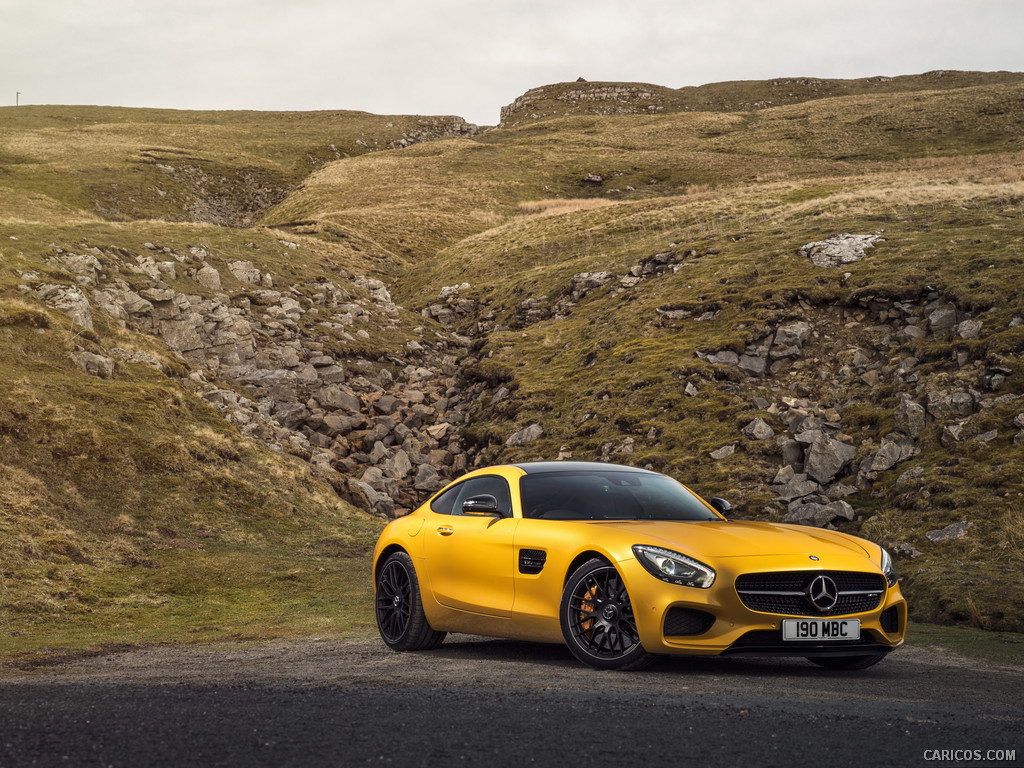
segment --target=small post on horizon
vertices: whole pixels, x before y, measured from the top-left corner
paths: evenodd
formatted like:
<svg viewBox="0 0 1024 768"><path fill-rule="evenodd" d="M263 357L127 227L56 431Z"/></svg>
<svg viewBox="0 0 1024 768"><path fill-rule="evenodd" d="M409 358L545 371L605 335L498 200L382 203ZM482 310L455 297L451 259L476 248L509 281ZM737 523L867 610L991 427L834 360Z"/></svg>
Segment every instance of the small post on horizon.
<svg viewBox="0 0 1024 768"><path fill-rule="evenodd" d="M16 106L20 106L20 92L16 92Z"/></svg>

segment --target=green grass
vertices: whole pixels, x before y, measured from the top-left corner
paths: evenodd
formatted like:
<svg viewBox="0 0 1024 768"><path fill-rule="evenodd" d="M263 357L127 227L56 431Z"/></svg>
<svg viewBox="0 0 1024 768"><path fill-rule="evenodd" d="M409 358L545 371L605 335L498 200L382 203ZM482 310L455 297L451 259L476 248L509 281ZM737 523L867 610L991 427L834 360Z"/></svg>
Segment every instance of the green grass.
<svg viewBox="0 0 1024 768"><path fill-rule="evenodd" d="M263 640L282 637L317 636L350 636L370 633L374 625L370 562L366 553L352 553L329 542L297 552L289 548L254 547L225 544L213 545L202 551L166 550L154 557L154 566L141 569L111 569L95 581L91 603L71 616L36 616L12 628L0 626L0 663L22 663L47 660L58 649L82 652L102 646Z"/></svg>
<svg viewBox="0 0 1024 768"><path fill-rule="evenodd" d="M911 646L943 651L967 658L1004 666L1024 667L1024 635L1010 632L992 633L973 628L956 626L946 626L915 622L911 622L908 627L906 643Z"/></svg>

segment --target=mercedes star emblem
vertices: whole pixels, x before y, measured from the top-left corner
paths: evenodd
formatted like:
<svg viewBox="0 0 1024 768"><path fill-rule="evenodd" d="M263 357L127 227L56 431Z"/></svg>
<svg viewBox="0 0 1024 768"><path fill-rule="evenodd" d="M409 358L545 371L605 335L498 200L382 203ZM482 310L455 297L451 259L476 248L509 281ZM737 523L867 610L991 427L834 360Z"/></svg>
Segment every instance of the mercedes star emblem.
<svg viewBox="0 0 1024 768"><path fill-rule="evenodd" d="M807 596L812 605L822 613L826 613L836 606L838 599L838 589L835 583L830 577L823 575L819 575L812 580L807 590Z"/></svg>

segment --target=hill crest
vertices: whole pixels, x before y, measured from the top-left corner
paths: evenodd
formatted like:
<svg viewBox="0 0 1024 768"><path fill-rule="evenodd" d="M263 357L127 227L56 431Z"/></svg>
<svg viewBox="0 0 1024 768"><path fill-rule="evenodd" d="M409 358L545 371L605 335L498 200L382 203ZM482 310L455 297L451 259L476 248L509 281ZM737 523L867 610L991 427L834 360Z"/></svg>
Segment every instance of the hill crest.
<svg viewBox="0 0 1024 768"><path fill-rule="evenodd" d="M878 76L855 79L831 79L808 77L786 77L755 81L730 81L683 87L677 89L648 83L588 81L581 78L577 81L545 85L531 89L500 110L500 126L505 127L555 117L589 114L607 115L620 114L656 114L687 111L731 112L756 110L839 96L941 90L1011 83L1024 81L1024 73L935 70L921 74L900 76Z"/></svg>

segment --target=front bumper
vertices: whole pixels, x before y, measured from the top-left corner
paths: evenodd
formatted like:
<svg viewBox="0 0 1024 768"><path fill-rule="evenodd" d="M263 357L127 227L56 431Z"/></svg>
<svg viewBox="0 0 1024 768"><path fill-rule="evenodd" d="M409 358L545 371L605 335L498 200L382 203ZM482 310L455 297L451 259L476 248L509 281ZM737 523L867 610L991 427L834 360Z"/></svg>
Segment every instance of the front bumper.
<svg viewBox="0 0 1024 768"><path fill-rule="evenodd" d="M860 620L861 636L859 640L817 642L782 640L782 620L789 618L816 618L808 615L771 613L752 610L742 603L734 582L741 573L750 573L753 569L737 564L735 571L716 563L717 578L711 588L703 589L673 585L653 577L636 561L625 560L618 563L631 598L641 643L648 652L656 654L728 655L835 656L866 655L888 652L903 644L907 620L907 605L898 585L886 588L877 607L869 611L820 617L827 618L851 618ZM777 562L758 562L757 571L812 570L807 568L794 568L791 557ZM831 570L823 566L822 573Z"/></svg>

